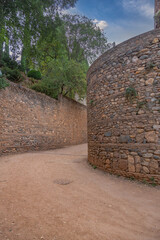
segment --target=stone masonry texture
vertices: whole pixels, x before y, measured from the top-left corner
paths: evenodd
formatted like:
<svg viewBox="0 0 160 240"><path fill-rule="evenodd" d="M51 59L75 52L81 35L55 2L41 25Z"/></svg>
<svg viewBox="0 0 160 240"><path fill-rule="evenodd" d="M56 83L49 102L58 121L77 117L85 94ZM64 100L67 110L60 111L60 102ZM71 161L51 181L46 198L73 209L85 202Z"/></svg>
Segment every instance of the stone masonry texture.
<svg viewBox="0 0 160 240"><path fill-rule="evenodd" d="M159 13L160 9L160 0L155 0L155 28L156 29L160 28L160 16L158 13ZM156 17L157 14L159 15L157 16Z"/></svg>
<svg viewBox="0 0 160 240"><path fill-rule="evenodd" d="M160 0L155 0L155 13L157 13L160 9Z"/></svg>
<svg viewBox="0 0 160 240"><path fill-rule="evenodd" d="M89 162L94 165L110 173L138 179L154 183L160 184L160 30L154 30L135 37L116 46L105 53L93 63L88 72L87 81L88 79L88 124ZM127 95L128 90L131 90L132 95Z"/></svg>
<svg viewBox="0 0 160 240"><path fill-rule="evenodd" d="M29 89L17 86L16 84L10 83L10 87L0 91L0 154L22 152L38 150L47 150L68 145L87 143L87 113L86 106L80 104L70 99L61 96L58 101L47 96Z"/></svg>

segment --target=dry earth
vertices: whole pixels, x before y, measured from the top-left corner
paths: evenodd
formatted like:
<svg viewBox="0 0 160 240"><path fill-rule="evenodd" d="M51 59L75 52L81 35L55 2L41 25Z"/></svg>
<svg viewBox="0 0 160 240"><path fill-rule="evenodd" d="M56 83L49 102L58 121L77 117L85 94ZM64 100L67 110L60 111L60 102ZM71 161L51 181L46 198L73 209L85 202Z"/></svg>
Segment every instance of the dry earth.
<svg viewBox="0 0 160 240"><path fill-rule="evenodd" d="M160 189L147 186L131 182L122 178L118 178L109 175L98 170L94 170L86 161L87 157L87 145L80 145L57 150L0 157L0 240L93 240L160 240Z"/></svg>

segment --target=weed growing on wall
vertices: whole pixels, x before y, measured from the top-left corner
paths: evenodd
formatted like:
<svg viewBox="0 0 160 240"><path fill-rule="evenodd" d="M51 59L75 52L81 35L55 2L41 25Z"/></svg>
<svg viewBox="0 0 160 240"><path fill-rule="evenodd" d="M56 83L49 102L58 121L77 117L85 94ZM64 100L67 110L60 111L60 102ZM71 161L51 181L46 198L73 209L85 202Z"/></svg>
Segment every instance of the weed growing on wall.
<svg viewBox="0 0 160 240"><path fill-rule="evenodd" d="M130 102L134 101L132 100L136 98L138 94L134 87L130 87L126 89L125 95L126 99L130 101Z"/></svg>
<svg viewBox="0 0 160 240"><path fill-rule="evenodd" d="M137 101L137 109L139 110L144 108L148 109L148 105L146 100L144 101Z"/></svg>

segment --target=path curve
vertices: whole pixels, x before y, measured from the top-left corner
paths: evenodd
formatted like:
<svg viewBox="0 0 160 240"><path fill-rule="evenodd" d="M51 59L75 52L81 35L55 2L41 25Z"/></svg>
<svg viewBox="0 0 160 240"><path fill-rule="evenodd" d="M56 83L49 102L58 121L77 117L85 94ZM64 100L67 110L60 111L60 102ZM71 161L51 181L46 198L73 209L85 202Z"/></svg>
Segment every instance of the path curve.
<svg viewBox="0 0 160 240"><path fill-rule="evenodd" d="M50 151L23 154L1 157L0 160L0 240L84 240L160 240L160 189L147 186L131 182L122 178L118 178L109 175L101 171L93 169L87 162L87 145L76 146Z"/></svg>

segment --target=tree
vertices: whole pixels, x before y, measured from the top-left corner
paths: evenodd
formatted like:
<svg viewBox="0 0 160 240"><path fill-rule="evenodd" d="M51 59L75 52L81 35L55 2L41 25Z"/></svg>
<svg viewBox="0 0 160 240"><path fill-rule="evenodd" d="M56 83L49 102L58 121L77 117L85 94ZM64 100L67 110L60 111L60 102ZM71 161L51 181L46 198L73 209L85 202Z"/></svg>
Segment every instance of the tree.
<svg viewBox="0 0 160 240"><path fill-rule="evenodd" d="M57 11L64 8L73 7L77 0L0 0L0 60L2 59L2 55L3 43L7 32L10 40L10 45L12 45L12 51L16 50L19 55L19 50L18 45L21 44L22 54L22 63L25 63L28 57L28 53L32 44L36 41L40 34L39 31L44 25L44 19L46 15L53 19ZM16 41L18 44L16 45Z"/></svg>
<svg viewBox="0 0 160 240"><path fill-rule="evenodd" d="M60 94L74 98L74 97L77 92L79 96L83 98L86 94L86 75L89 65L97 56L101 54L108 49L107 39L104 34L90 19L76 15L75 16L67 15L61 17L57 14L53 20L46 18L45 30L41 34L38 40L36 45L32 50L32 58L31 56L32 67L34 62L38 64L37 66L41 71L44 77L43 81L35 85L34 88L53 96Z"/></svg>
<svg viewBox="0 0 160 240"><path fill-rule="evenodd" d="M102 54L110 47L107 43L107 39L104 34L102 30L94 24L92 20L84 16L74 15L64 15L63 18L65 29L67 39L67 43L66 47L68 54L69 59L74 59L79 62L83 61L85 58L91 64L96 58Z"/></svg>

